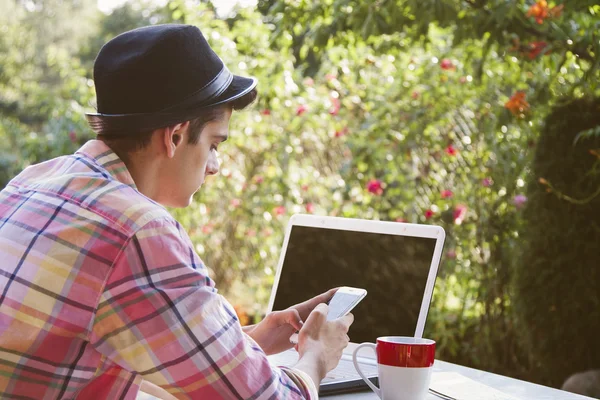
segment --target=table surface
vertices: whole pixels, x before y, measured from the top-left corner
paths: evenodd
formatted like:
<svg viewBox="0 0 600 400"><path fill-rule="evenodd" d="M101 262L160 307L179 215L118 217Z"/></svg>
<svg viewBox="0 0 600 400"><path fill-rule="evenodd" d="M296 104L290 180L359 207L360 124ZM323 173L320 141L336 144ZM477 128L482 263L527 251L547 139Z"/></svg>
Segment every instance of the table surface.
<svg viewBox="0 0 600 400"><path fill-rule="evenodd" d="M452 372L460 374L479 383L483 384L512 396L520 400L592 400L592 398L571 393L495 374L450 363L436 359L433 370L435 379L435 372ZM320 397L329 400L377 400L378 396L369 390L363 390L365 391ZM137 400L153 400L157 398L140 391ZM346 356L350 354L357 345L351 343L344 352ZM370 355L368 351L361 353L361 357L374 359L374 355ZM429 394L426 400L440 400L436 396Z"/></svg>
<svg viewBox="0 0 600 400"><path fill-rule="evenodd" d="M518 399L523 400L590 400L591 398L536 384L491 373L446 362L436 359L433 372L456 372L466 377L510 395ZM320 396L329 400L374 400L379 399L377 395L370 391L359 392L328 396ZM439 398L431 394L429 394L426 400L440 400ZM351 344L345 353L351 352L356 345ZM361 353L361 357L369 358L369 352Z"/></svg>

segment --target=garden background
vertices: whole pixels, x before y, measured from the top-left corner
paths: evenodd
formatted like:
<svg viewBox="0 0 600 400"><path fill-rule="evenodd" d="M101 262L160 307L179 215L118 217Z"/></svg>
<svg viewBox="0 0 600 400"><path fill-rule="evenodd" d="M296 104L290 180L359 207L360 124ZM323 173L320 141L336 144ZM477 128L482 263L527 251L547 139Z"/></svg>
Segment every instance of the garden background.
<svg viewBox="0 0 600 400"><path fill-rule="evenodd" d="M600 367L600 6L594 1L547 2L543 0L260 0L256 6L221 15L207 1L127 2L106 14L99 11L95 0L0 0L0 188L27 165L72 152L93 136L85 121L84 112L94 110L93 61L102 44L122 31L148 24L183 23L198 25L233 72L258 77L260 97L252 109L234 115L229 141L221 148L221 174L208 180L190 208L171 211L185 226L222 293L235 305L243 324L263 317L287 221L294 212L443 225L448 237L425 333L438 342L438 358L468 366L557 387L572 373Z"/></svg>

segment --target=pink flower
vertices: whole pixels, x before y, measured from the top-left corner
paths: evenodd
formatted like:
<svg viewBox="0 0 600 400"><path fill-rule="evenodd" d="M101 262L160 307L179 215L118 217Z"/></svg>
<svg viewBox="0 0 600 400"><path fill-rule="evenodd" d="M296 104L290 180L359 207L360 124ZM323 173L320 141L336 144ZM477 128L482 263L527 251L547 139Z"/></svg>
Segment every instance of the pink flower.
<svg viewBox="0 0 600 400"><path fill-rule="evenodd" d="M453 196L453 192L449 190L443 190L441 193L441 197L444 199L451 198Z"/></svg>
<svg viewBox="0 0 600 400"><path fill-rule="evenodd" d="M380 195L384 193L383 192L382 181L381 181L377 179L371 179L367 184L366 189L371 193L376 195Z"/></svg>
<svg viewBox="0 0 600 400"><path fill-rule="evenodd" d="M456 156L458 154L458 150L457 150L451 145L449 145L445 150L446 153L451 156Z"/></svg>
<svg viewBox="0 0 600 400"><path fill-rule="evenodd" d="M211 233L213 230L213 226L212 224L209 224L202 226L201 231L206 234Z"/></svg>
<svg viewBox="0 0 600 400"><path fill-rule="evenodd" d="M311 77L307 77L303 82L305 86L309 86L310 87L314 85L314 81Z"/></svg>
<svg viewBox="0 0 600 400"><path fill-rule="evenodd" d="M271 115L271 111L269 109L265 109L260 112L260 113L265 116L267 116Z"/></svg>
<svg viewBox="0 0 600 400"><path fill-rule="evenodd" d="M263 177L259 175L254 178L255 183L258 184L262 183L264 180L264 178Z"/></svg>
<svg viewBox="0 0 600 400"><path fill-rule="evenodd" d="M415 100L416 100L420 97L420 93L416 91L413 91L411 94L411 98Z"/></svg>
<svg viewBox="0 0 600 400"><path fill-rule="evenodd" d="M265 228L262 233L264 236L268 237L272 235L273 234L273 230L270 228Z"/></svg>
<svg viewBox="0 0 600 400"><path fill-rule="evenodd" d="M250 229L246 232L246 236L251 237L255 237L257 233L255 229Z"/></svg>
<svg viewBox="0 0 600 400"><path fill-rule="evenodd" d="M312 213L310 214L314 213L314 207L313 203L307 203L306 206L306 212L308 213Z"/></svg>
<svg viewBox="0 0 600 400"><path fill-rule="evenodd" d="M513 201L513 203L517 209L521 209L525 204L527 201L527 197L524 195L520 195L522 194L514 196Z"/></svg>
<svg viewBox="0 0 600 400"><path fill-rule="evenodd" d="M467 78L465 76L461 76L459 79L459 81L462 85L463 84L467 82Z"/></svg>
<svg viewBox="0 0 600 400"><path fill-rule="evenodd" d="M240 199L235 198L230 201L230 205L235 208L239 207L241 204L242 203Z"/></svg>
<svg viewBox="0 0 600 400"><path fill-rule="evenodd" d="M435 213L430 209L428 209L426 210L424 215L426 219L430 219Z"/></svg>
<svg viewBox="0 0 600 400"><path fill-rule="evenodd" d="M276 216L279 216L285 214L286 210L284 206L276 206L273 211Z"/></svg>
<svg viewBox="0 0 600 400"><path fill-rule="evenodd" d="M346 135L348 133L348 129L349 128L345 127L344 128L340 130L336 130L335 135L333 135L337 138Z"/></svg>
<svg viewBox="0 0 600 400"><path fill-rule="evenodd" d="M482 185L485 187L490 187L492 184L492 180L489 178L484 178L482 181Z"/></svg>
<svg viewBox="0 0 600 400"><path fill-rule="evenodd" d="M399 222L402 223L407 221L403 218L399 217L400 218L396 218L395 221L395 222Z"/></svg>
<svg viewBox="0 0 600 400"><path fill-rule="evenodd" d="M303 191L307 191L309 189L309 185L305 184L301 186L301 188Z"/></svg>
<svg viewBox="0 0 600 400"><path fill-rule="evenodd" d="M341 103L339 99L337 98L333 98L332 96L331 101L332 105L330 109L329 110L329 114L334 115L334 116L338 114L341 108Z"/></svg>
<svg viewBox="0 0 600 400"><path fill-rule="evenodd" d="M456 257L457 255L455 250L453 249L451 249L447 251L446 256L449 259L456 259Z"/></svg>
<svg viewBox="0 0 600 400"><path fill-rule="evenodd" d="M77 139L77 136L75 131L70 131L69 134L69 138L72 143L76 143Z"/></svg>
<svg viewBox="0 0 600 400"><path fill-rule="evenodd" d="M462 224L463 221L467 213L468 208L464 205L457 205L455 208L453 215L454 223L458 225Z"/></svg>
<svg viewBox="0 0 600 400"><path fill-rule="evenodd" d="M297 116L301 116L303 114L307 111L307 107L305 105L301 105L297 107L296 114Z"/></svg>
<svg viewBox="0 0 600 400"><path fill-rule="evenodd" d="M328 73L330 74L326 74L325 77L327 81L331 81L337 78L337 75L332 73Z"/></svg>
<svg viewBox="0 0 600 400"><path fill-rule="evenodd" d="M445 58L445 59L442 60L440 64L440 67L445 70L451 70L455 69L455 67L450 59Z"/></svg>

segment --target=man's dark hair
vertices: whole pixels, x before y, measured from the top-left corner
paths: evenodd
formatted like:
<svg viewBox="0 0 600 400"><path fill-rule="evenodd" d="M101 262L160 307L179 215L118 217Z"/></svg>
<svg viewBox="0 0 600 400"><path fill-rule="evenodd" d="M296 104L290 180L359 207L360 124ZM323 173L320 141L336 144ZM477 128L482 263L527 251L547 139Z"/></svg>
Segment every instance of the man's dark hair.
<svg viewBox="0 0 600 400"><path fill-rule="evenodd" d="M254 102L257 97L257 89L253 90L241 97L225 104L207 108L201 112L199 116L191 120L190 119L188 144L197 144L200 138L201 132L208 123L221 119L228 108L235 110L241 110L247 107ZM141 132L133 133L127 136L119 137L104 135L98 135L98 139L101 140L111 148L121 159L125 159L129 154L146 148L150 143L154 131Z"/></svg>

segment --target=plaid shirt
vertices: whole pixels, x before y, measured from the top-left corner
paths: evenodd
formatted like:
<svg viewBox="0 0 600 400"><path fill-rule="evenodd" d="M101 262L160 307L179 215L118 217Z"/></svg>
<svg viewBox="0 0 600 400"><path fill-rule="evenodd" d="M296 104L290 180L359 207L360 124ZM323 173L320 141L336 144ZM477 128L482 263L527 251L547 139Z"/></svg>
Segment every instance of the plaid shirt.
<svg viewBox="0 0 600 400"><path fill-rule="evenodd" d="M222 398L241 399L308 398L317 390L309 377L299 371L272 367L260 347L243 332L232 306L219 294L184 230L164 208L138 192L124 163L101 141L90 141L75 154L54 159L28 168L11 181L0 195L0 397L24 399L134 399L144 378L179 398L205 399Z"/></svg>

